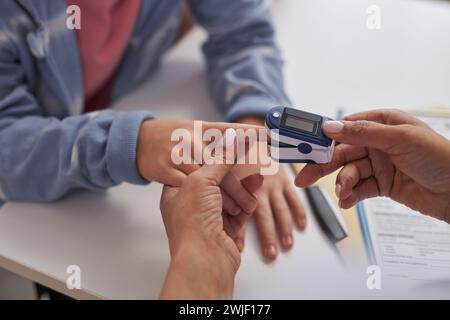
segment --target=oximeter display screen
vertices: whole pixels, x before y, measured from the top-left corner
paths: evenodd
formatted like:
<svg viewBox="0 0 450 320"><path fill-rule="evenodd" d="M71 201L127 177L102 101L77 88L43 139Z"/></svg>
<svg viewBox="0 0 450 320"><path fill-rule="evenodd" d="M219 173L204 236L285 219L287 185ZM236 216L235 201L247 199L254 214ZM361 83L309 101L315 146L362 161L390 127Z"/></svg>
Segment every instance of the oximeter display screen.
<svg viewBox="0 0 450 320"><path fill-rule="evenodd" d="M287 115L285 119L285 126L294 129L303 131L309 133L315 133L315 122L309 121L308 120L295 117Z"/></svg>
<svg viewBox="0 0 450 320"><path fill-rule="evenodd" d="M322 121L322 117L318 115L313 114L299 110L290 108L284 108L279 125L280 129L286 128L296 132L314 136L319 136Z"/></svg>

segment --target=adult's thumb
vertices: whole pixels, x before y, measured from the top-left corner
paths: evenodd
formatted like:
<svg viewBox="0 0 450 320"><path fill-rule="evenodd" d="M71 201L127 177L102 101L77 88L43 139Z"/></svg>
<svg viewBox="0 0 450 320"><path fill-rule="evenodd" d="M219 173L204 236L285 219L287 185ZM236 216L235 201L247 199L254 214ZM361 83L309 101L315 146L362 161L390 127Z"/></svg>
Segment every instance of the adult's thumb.
<svg viewBox="0 0 450 320"><path fill-rule="evenodd" d="M218 146L219 153L215 155L218 161L214 161L210 164L206 163L199 169L192 174L207 180L204 181L211 181L215 183L213 184L219 185L225 176L231 171L235 164L236 160L236 133L234 129L230 128L225 131L223 138L223 143Z"/></svg>
<svg viewBox="0 0 450 320"><path fill-rule="evenodd" d="M371 121L361 120L354 121L328 121L323 124L323 130L326 135L338 142L356 146L369 147L375 148L383 151L387 151L393 147L402 143L404 143L404 135L401 134L402 126L391 126Z"/></svg>

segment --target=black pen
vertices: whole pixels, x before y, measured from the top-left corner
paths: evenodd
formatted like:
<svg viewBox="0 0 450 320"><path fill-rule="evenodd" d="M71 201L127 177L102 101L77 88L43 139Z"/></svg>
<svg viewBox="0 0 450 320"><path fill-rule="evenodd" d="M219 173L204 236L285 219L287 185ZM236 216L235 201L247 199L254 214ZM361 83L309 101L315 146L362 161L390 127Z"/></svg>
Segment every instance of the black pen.
<svg viewBox="0 0 450 320"><path fill-rule="evenodd" d="M321 187L314 186L305 189L307 197L312 208L318 219L320 224L332 242L335 243L347 237L347 228L340 211L330 197L327 191Z"/></svg>

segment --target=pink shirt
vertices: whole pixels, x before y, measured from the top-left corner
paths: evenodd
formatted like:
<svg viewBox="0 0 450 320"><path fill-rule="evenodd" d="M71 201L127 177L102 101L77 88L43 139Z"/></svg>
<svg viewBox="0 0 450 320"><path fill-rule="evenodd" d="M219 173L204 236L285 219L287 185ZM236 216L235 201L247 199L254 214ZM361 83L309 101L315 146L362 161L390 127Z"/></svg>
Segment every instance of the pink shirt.
<svg viewBox="0 0 450 320"><path fill-rule="evenodd" d="M133 31L138 16L141 0L67 0L69 5L78 5L81 10L81 30L77 30L76 34L83 74L83 80L85 95L85 111L89 112L107 107L111 86L115 72L119 65Z"/></svg>

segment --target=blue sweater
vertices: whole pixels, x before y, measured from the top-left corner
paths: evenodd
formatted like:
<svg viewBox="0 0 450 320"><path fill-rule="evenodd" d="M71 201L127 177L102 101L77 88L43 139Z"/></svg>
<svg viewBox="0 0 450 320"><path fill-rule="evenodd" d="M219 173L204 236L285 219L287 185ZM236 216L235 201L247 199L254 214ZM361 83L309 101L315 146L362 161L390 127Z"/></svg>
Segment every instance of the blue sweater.
<svg viewBox="0 0 450 320"><path fill-rule="evenodd" d="M109 110L83 115L84 97L80 61L74 32L66 27L66 0L1 0L0 5L0 200L48 201L57 199L76 189L102 190L126 182L137 184L148 183L139 174L136 164L136 145L141 121L154 118L149 112L116 112ZM211 96L230 122L247 115L263 115L274 105L288 103L283 90L280 55L274 43L274 30L268 4L262 0L189 0L190 7L197 22L208 31L209 36L203 48L206 61ZM131 40L122 59L114 85L112 99L116 100L144 82L148 78L174 40L182 16L183 0L144 0Z"/></svg>

